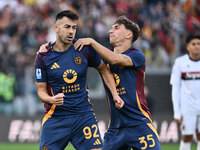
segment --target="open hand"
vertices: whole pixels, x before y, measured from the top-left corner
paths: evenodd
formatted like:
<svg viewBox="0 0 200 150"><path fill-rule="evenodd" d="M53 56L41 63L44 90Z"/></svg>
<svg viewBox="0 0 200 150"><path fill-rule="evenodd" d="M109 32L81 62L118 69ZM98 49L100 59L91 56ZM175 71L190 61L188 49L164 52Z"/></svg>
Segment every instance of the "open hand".
<svg viewBox="0 0 200 150"><path fill-rule="evenodd" d="M81 38L77 40L74 44L74 47L76 51L78 48L78 51L81 51L83 47L83 46L90 45L91 45L93 39L91 38Z"/></svg>
<svg viewBox="0 0 200 150"><path fill-rule="evenodd" d="M39 53L45 52L49 51L45 48L48 47L51 43L51 41L49 41L49 42L41 45L39 51L38 50L37 55Z"/></svg>

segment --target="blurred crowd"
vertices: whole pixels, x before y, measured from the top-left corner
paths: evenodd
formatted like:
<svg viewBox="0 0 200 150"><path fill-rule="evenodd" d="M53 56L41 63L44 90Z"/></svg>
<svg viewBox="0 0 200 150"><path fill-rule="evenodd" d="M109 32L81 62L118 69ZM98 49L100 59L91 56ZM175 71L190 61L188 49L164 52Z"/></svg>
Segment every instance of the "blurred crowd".
<svg viewBox="0 0 200 150"><path fill-rule="evenodd" d="M76 37L90 37L94 38L105 46L109 47L109 41L108 32L117 17L121 15L125 15L132 20L139 24L141 31L141 35L133 46L140 50L145 54L147 62L147 68L154 69L152 68L162 69L164 68L171 69L174 59L178 56L185 53L185 37L188 32L192 32L196 33L200 31L200 0L1 0L0 3L0 104L0 111L9 114L15 113L20 114L24 113L24 111L28 111L28 114L35 114L40 107L36 106L39 100L36 101L37 97L33 79L33 64L36 53L40 45L48 41L55 41L55 33L53 29L54 20L56 13L62 10L69 9L73 10L80 15L79 25Z"/></svg>

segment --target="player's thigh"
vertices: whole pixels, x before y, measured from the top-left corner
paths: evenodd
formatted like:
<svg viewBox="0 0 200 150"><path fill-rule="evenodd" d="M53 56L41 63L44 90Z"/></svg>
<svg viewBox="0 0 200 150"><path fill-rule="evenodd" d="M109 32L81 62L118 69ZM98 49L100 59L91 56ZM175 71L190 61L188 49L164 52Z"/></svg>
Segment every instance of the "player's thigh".
<svg viewBox="0 0 200 150"><path fill-rule="evenodd" d="M102 140L100 136L99 127L98 129L97 121L94 114L92 113L86 113L88 114L81 115L79 119L78 119L76 123L74 123L73 132L73 137L71 141L71 142L76 149L79 150L84 150L97 149L102 147Z"/></svg>
<svg viewBox="0 0 200 150"><path fill-rule="evenodd" d="M104 139L103 148L101 149L106 150L130 150L130 146L129 148L128 145L126 143L126 133L124 132L124 128L120 129L110 129L110 127L106 133L105 132Z"/></svg>
<svg viewBox="0 0 200 150"><path fill-rule="evenodd" d="M151 123L146 123L148 124L142 124L131 128L127 128L126 134L129 135L128 138L129 140L128 145L134 149L135 150L161 150L159 138L157 132Z"/></svg>
<svg viewBox="0 0 200 150"><path fill-rule="evenodd" d="M41 131L40 142L40 150L52 150L50 149L57 150L64 150L64 149L68 143L70 138L72 122L73 122L72 119L68 119L52 117L48 119L47 120L44 124Z"/></svg>
<svg viewBox="0 0 200 150"><path fill-rule="evenodd" d="M195 133L197 125L197 115L193 114L183 114L183 119L181 125L181 132L183 136L186 135L193 135Z"/></svg>

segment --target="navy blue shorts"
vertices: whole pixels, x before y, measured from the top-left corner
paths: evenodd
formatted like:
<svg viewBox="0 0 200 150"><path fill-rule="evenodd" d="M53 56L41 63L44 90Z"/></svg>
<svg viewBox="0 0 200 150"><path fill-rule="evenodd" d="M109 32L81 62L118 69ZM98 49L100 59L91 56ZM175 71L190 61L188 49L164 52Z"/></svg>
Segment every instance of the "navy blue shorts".
<svg viewBox="0 0 200 150"><path fill-rule="evenodd" d="M87 113L82 115L71 117L66 117L52 116L51 118L47 119L42 128L40 140L40 150L64 150L66 146L67 146L69 142L78 150L87 150L91 149L100 148L102 147L102 142L97 124L97 122L94 114L92 113Z"/></svg>
<svg viewBox="0 0 200 150"><path fill-rule="evenodd" d="M103 150L129 150L132 148L135 150L161 150L160 144L157 133L155 129L151 123L146 123L148 124L143 124L132 127L127 128L113 129L108 129L108 130L105 134L104 139Z"/></svg>

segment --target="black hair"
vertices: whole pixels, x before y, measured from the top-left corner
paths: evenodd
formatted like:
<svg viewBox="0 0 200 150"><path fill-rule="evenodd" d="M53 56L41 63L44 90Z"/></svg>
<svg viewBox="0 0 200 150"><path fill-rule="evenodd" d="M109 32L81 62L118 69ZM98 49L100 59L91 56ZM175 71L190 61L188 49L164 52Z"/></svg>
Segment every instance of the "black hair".
<svg viewBox="0 0 200 150"><path fill-rule="evenodd" d="M194 34L189 34L186 38L186 44L188 44L191 40L195 39L199 39L200 41L200 35Z"/></svg>
<svg viewBox="0 0 200 150"><path fill-rule="evenodd" d="M118 17L118 18L115 22L114 24L123 24L124 25L126 29L131 30L131 31L133 34L132 43L138 39L136 38L138 38L140 33L140 29L138 25L139 24L137 24L126 17L125 16L122 16Z"/></svg>
<svg viewBox="0 0 200 150"><path fill-rule="evenodd" d="M62 11L58 13L57 13L55 21L56 21L63 18L64 17L66 17L72 20L78 20L79 18L79 16L74 12L70 10L65 10L63 11Z"/></svg>

